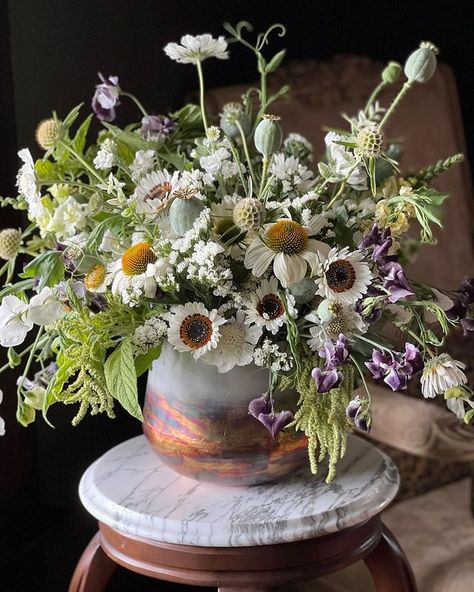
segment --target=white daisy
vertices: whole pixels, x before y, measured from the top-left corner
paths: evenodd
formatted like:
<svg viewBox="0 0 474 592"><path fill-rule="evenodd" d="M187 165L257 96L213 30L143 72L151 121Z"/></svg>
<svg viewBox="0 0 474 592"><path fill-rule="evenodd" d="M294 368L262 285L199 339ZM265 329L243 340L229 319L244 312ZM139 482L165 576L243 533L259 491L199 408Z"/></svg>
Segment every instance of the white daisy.
<svg viewBox="0 0 474 592"><path fill-rule="evenodd" d="M465 364L457 360L452 359L448 354L444 353L425 363L421 378L422 395L426 398L432 398L437 395L442 394L449 388L460 386L467 383L467 378L463 371L465 368Z"/></svg>
<svg viewBox="0 0 474 592"><path fill-rule="evenodd" d="M321 312L321 304L317 312L312 312L304 318L313 324L310 328L311 339L307 342L312 351L317 351L322 348L325 342L329 340L335 340L341 333L348 337L355 333L366 333L368 326L360 315L353 310L352 306L348 306L338 301L323 301L325 310L323 315Z"/></svg>
<svg viewBox="0 0 474 592"><path fill-rule="evenodd" d="M28 212L32 218L36 218L42 214L44 209L41 203L41 194L39 190L39 186L34 166L34 162L31 154L28 149L23 149L18 152L18 155L24 164L21 167L18 173L16 185L20 194L28 202Z"/></svg>
<svg viewBox="0 0 474 592"><path fill-rule="evenodd" d="M220 335L217 347L207 354L203 359L207 364L216 366L219 373L226 373L235 366L244 366L250 364L253 360L254 349L262 333L262 328L256 325L247 326L246 321L246 317L244 311L240 310L236 312L236 316L229 319L220 328Z"/></svg>
<svg viewBox="0 0 474 592"><path fill-rule="evenodd" d="M314 216L309 221L306 227L290 219L283 219L271 224L264 225L264 233L263 237L258 236L252 241L245 254L244 264L247 269L252 269L253 274L258 278L263 275L273 261L273 272L285 288L303 279L306 275L308 264L311 275L315 275L320 269L320 257L328 254L330 247L326 244L308 237L316 234L325 223L324 219Z"/></svg>
<svg viewBox="0 0 474 592"><path fill-rule="evenodd" d="M210 57L214 57L220 59L228 59L227 43L222 35L215 39L209 34L204 34L195 36L187 35L181 37L180 44L174 43L169 43L165 46L164 51L171 59L180 63L187 63L196 64Z"/></svg>
<svg viewBox="0 0 474 592"><path fill-rule="evenodd" d="M254 323L260 327L264 327L273 334L277 333L279 329L287 320L284 304L278 293L278 281L274 276L268 280L264 278L255 291L250 294L250 299L246 311L248 324ZM296 317L298 313L294 307L294 298L288 294L287 299L288 311L291 316Z"/></svg>
<svg viewBox="0 0 474 592"><path fill-rule="evenodd" d="M157 258L152 249L150 243L143 241L135 244L127 249L119 260L115 262L111 268L106 280L107 283L112 280L112 285L111 290L114 295L120 295L125 304L132 306L137 305L139 297L143 295L148 298L154 298L157 286L156 279L152 276L147 276L146 272L148 265L154 263Z"/></svg>
<svg viewBox="0 0 474 592"><path fill-rule="evenodd" d="M328 299L335 300L348 304L354 303L367 293L368 286L372 280L372 276L368 264L363 261L363 254L357 250L350 253L348 246L340 250L333 248L329 253L322 264L320 271L321 282L319 283L318 294L323 297Z"/></svg>
<svg viewBox="0 0 474 592"><path fill-rule="evenodd" d="M131 199L136 200L136 210L140 213L155 217L159 211L166 207L174 193L179 189L182 183L180 179L180 174L176 170L172 175L165 169L161 171L154 171L143 177L135 189Z"/></svg>
<svg viewBox="0 0 474 592"><path fill-rule="evenodd" d="M215 309L210 312L205 308L204 304L196 302L191 302L184 305L177 305L172 307L166 317L169 323L168 338L169 343L179 352L190 352L196 360L216 347L220 336L220 331L219 327L226 322L225 318L219 316Z"/></svg>

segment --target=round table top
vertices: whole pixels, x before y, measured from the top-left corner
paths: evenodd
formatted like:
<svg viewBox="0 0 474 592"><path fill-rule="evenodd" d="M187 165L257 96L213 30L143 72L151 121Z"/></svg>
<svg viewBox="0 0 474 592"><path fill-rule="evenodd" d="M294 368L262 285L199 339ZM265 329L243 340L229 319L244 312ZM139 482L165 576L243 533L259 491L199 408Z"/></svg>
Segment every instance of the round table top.
<svg viewBox="0 0 474 592"><path fill-rule="evenodd" d="M163 464L149 446L144 436L135 437L111 449L88 468L81 480L79 490L81 500L87 511L100 521L123 533L159 542L210 547L224 547L268 545L312 538L337 531L362 523L382 511L396 495L399 484L398 472L392 460L364 439L350 435L346 455L339 463L336 477L330 484L326 484L322 475L311 475L307 466L302 467L290 476L269 484L244 487L225 487L195 481L179 475Z"/></svg>

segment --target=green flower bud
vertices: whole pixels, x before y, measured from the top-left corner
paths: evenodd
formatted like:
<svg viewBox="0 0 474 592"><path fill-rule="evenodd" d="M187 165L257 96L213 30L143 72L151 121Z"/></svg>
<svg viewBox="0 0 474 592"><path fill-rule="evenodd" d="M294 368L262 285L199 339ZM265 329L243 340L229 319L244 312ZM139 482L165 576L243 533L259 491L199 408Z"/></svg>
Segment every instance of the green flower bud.
<svg viewBox="0 0 474 592"><path fill-rule="evenodd" d="M0 231L0 258L6 260L10 260L15 258L18 253L19 249L21 245L21 231L16 229L8 228Z"/></svg>
<svg viewBox="0 0 474 592"><path fill-rule="evenodd" d="M240 137L240 131L236 123L240 124L245 136L248 134L251 128L251 121L249 116L244 111L240 103L227 103L223 108L220 120L220 126L229 137L233 139Z"/></svg>
<svg viewBox="0 0 474 592"><path fill-rule="evenodd" d="M428 81L433 75L436 69L437 62L436 57L438 50L431 42L421 42L420 47L411 54L406 61L404 69L405 74L409 82L416 82L423 83Z"/></svg>
<svg viewBox="0 0 474 592"><path fill-rule="evenodd" d="M397 82L402 72L403 68L399 63L394 61L390 61L386 66L382 72L381 76L384 83L389 84L393 84Z"/></svg>
<svg viewBox="0 0 474 592"><path fill-rule="evenodd" d="M17 420L22 426L26 427L30 424L34 422L36 413L34 408L27 404L20 402L17 408L16 416Z"/></svg>
<svg viewBox="0 0 474 592"><path fill-rule="evenodd" d="M270 156L280 148L282 141L282 130L279 123L280 117L273 115L265 114L255 130L254 139L255 146L259 153L266 157Z"/></svg>
<svg viewBox="0 0 474 592"><path fill-rule="evenodd" d="M191 197L187 199L176 198L171 204L169 212L169 219L172 230L179 236L183 236L187 231L191 229L196 219L205 207L204 203L196 197Z"/></svg>
<svg viewBox="0 0 474 592"><path fill-rule="evenodd" d="M466 390L459 386L455 386L457 387L452 387L447 389L444 393L444 397L446 401L447 400L455 398L465 397L467 395Z"/></svg>

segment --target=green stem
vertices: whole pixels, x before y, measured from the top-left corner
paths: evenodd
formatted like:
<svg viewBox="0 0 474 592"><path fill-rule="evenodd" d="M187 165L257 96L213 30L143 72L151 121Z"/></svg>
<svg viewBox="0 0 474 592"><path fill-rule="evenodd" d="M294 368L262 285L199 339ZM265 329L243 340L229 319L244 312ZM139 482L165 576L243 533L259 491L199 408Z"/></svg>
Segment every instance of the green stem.
<svg viewBox="0 0 474 592"><path fill-rule="evenodd" d="M31 350L28 359L21 377L18 386L17 392L20 393L24 381L29 371L41 336L44 330L44 326L40 326L34 342L32 346L31 345Z"/></svg>
<svg viewBox="0 0 474 592"><path fill-rule="evenodd" d="M140 101L133 95L127 92L123 92L119 93L123 96L130 98L135 104L138 108L144 117L145 117L149 116L147 112Z"/></svg>
<svg viewBox="0 0 474 592"><path fill-rule="evenodd" d="M237 162L239 176L243 187L245 192L248 193L247 185L242 173L242 169L240 165L240 159L234 146L233 145L232 141L229 141L229 146L236 164Z"/></svg>
<svg viewBox="0 0 474 592"><path fill-rule="evenodd" d="M375 88L372 93L368 99L366 104L364 108L364 113L367 113L368 109L369 109L370 105L374 103L377 97L381 91L386 85L385 81L381 81Z"/></svg>
<svg viewBox="0 0 474 592"><path fill-rule="evenodd" d="M200 105L205 132L207 133L208 126L207 121L204 102L204 80L201 61L198 60L196 64L197 68L200 88Z"/></svg>
<svg viewBox="0 0 474 592"><path fill-rule="evenodd" d="M357 369L361 379L368 398L370 404L371 399L371 395L367 385L367 383L361 367L355 358L351 355L349 356L356 369Z"/></svg>
<svg viewBox="0 0 474 592"><path fill-rule="evenodd" d="M260 186L259 191L259 197L263 196L262 195L265 184L266 178L268 173L269 163L269 159L267 155L263 155L262 168L262 174Z"/></svg>
<svg viewBox="0 0 474 592"><path fill-rule="evenodd" d="M253 186L256 187L256 181L251 161L247 143L244 131L239 121L236 119L236 125L238 128L241 136L243 149L244 149L245 156L247 161L250 174L253 182Z"/></svg>
<svg viewBox="0 0 474 592"><path fill-rule="evenodd" d="M356 163L350 170L345 179L342 181L341 185L338 190L327 205L326 204L326 209L330 209L340 196L344 190L346 186L348 180L356 168L358 163Z"/></svg>
<svg viewBox="0 0 474 592"><path fill-rule="evenodd" d="M84 167L87 170L99 181L103 184L105 182L101 175L98 174L85 160L80 154L76 152L73 148L62 141L59 141L59 143L62 147L70 152Z"/></svg>
<svg viewBox="0 0 474 592"><path fill-rule="evenodd" d="M407 92L411 88L412 84L410 81L406 81L399 92L386 112L379 125L379 130L381 130L395 110L402 99Z"/></svg>
<svg viewBox="0 0 474 592"><path fill-rule="evenodd" d="M356 338L369 344L377 348L388 352L392 355L392 350L375 342L368 338L361 335L355 335Z"/></svg>

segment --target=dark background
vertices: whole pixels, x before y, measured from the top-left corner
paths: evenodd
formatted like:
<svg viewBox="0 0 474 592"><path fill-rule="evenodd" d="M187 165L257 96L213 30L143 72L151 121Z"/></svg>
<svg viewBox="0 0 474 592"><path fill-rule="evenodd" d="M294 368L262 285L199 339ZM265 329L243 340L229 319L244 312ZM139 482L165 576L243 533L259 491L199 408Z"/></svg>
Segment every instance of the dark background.
<svg viewBox="0 0 474 592"><path fill-rule="evenodd" d="M469 151L472 160L474 141L472 33L474 22L471 0L411 1L268 1L100 0L0 0L0 195L14 194L17 149L29 145L35 155L34 133L37 123L55 109L61 117L73 106L84 101L87 109L97 79L96 72L119 75L122 88L138 95L150 111L160 113L179 107L185 96L197 87L195 68L170 61L161 50L168 41L177 41L182 34L223 33L221 26L226 19L233 24L242 19L252 22L258 32L274 22L283 22L289 30L285 40L276 40L272 48L288 47L288 59L323 59L338 53L364 54L384 62L392 58L402 62L421 40L430 39L441 49L440 58L451 65L458 83ZM0 531L1 589L7 592L30 590L58 592L65 590L76 560L94 530L94 522L80 506L76 493L78 481L85 467L110 446L140 432L140 425L121 414L114 422L101 418L88 418L76 429L68 425L74 411L68 408L53 409L51 418L57 429L52 430L40 422L26 430L15 424L14 372L0 377L5 399L0 411L7 423L7 435L0 440ZM208 60L204 67L208 87L252 81L256 78L253 56L242 47L232 47L231 61ZM120 571L110 590L157 589L156 583ZM0 209L0 228L21 224L17 215ZM131 106L125 102L119 111L118 123L137 117Z"/></svg>

